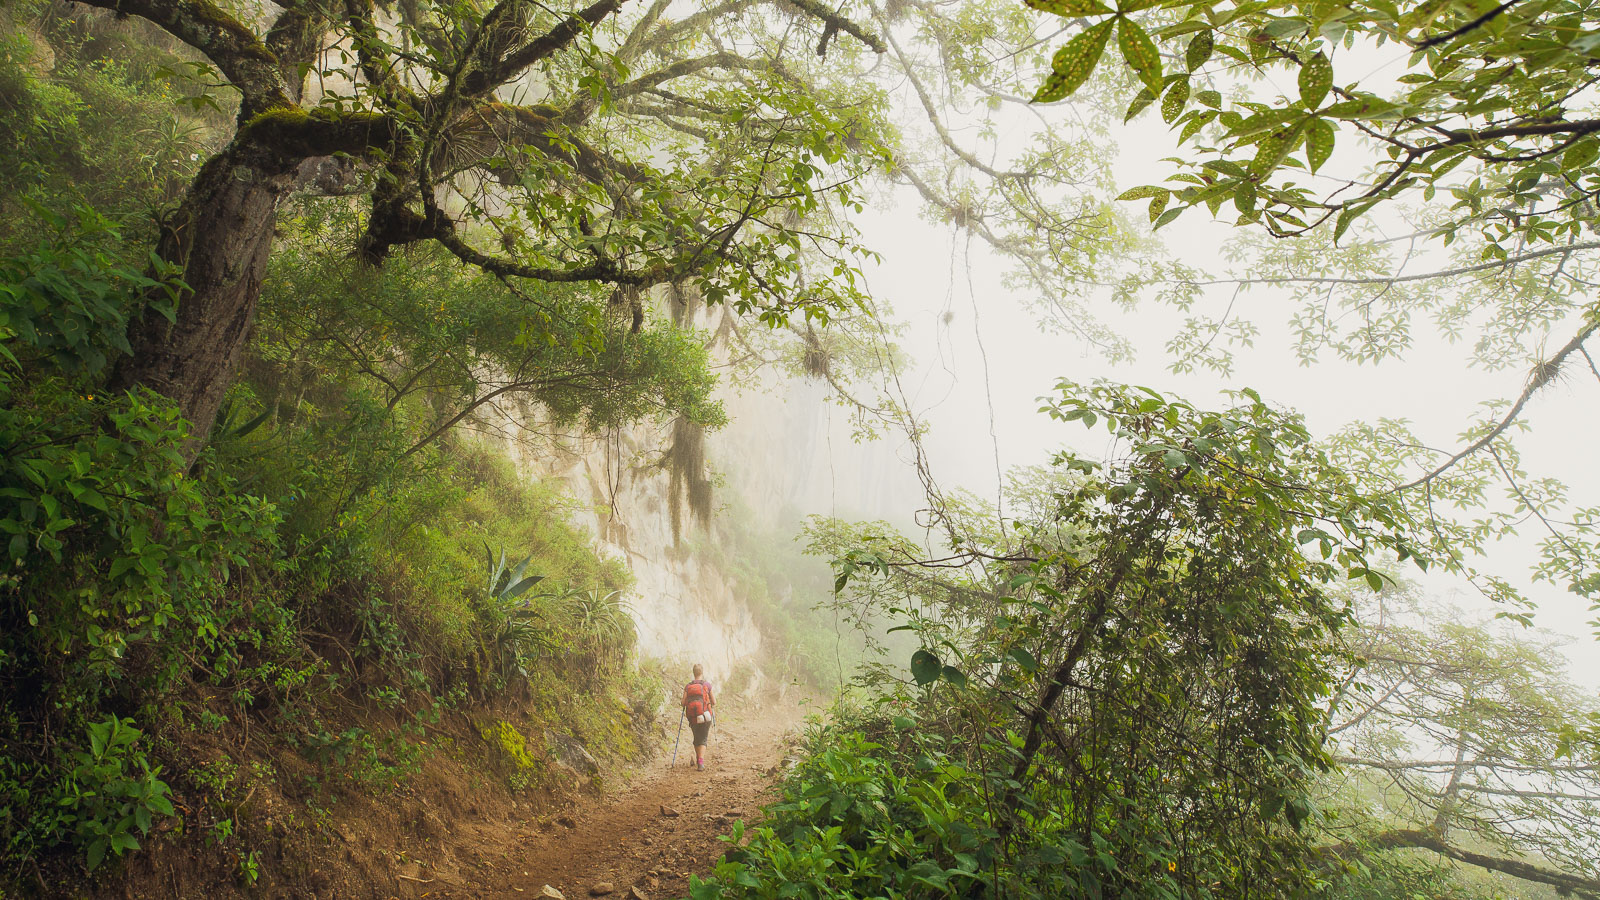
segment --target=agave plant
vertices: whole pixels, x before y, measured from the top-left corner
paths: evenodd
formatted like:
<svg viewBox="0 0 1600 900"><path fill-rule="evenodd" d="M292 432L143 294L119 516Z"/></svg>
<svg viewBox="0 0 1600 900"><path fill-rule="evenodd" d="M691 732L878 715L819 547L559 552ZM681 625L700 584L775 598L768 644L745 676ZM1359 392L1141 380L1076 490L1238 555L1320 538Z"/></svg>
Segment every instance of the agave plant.
<svg viewBox="0 0 1600 900"><path fill-rule="evenodd" d="M599 590L571 590L560 596L562 612L580 648L596 656L603 656L630 646L636 638L634 622L626 606L620 599L622 595L620 591L603 592Z"/></svg>
<svg viewBox="0 0 1600 900"><path fill-rule="evenodd" d="M489 569L488 592L490 614L493 618L484 640L484 654L493 660L502 678L528 674L526 661L537 649L550 646L545 630L538 625L542 617L530 599L521 596L545 578L541 575L525 575L532 554L510 567L503 548L497 559L486 544L485 548Z"/></svg>

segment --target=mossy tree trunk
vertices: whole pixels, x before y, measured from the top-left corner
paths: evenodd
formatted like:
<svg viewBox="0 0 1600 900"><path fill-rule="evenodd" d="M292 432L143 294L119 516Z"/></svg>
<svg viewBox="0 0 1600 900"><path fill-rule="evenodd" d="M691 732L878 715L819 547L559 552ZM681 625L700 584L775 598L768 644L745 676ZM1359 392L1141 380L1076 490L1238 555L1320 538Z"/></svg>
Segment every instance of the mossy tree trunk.
<svg viewBox="0 0 1600 900"><path fill-rule="evenodd" d="M112 376L113 388L148 387L174 400L195 429L190 446L196 448L212 426L250 334L273 241L277 204L292 180L283 173L241 163L237 149L210 159L190 188L181 206L165 225L158 249L160 257L180 267L185 286L173 321L148 307L129 329L130 354L120 360Z"/></svg>

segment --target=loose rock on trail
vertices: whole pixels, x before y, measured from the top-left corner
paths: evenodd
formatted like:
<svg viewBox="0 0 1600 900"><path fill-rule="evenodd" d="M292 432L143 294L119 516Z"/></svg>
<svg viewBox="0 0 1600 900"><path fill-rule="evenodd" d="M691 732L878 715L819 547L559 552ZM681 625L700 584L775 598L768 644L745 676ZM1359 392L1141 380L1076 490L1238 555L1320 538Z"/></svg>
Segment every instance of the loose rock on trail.
<svg viewBox="0 0 1600 900"><path fill-rule="evenodd" d="M438 887L424 896L441 900L494 900L559 896L571 900L602 896L657 900L687 895L690 874L706 876L728 847L717 837L727 833L736 819L751 821L774 787L776 769L788 746L785 737L798 718L765 711L720 719L711 736L705 771L695 771L686 728L676 767L669 767L670 755L642 768L627 787L602 797L586 799L568 813L573 827L559 827L550 820L532 820L501 862L468 885Z"/></svg>

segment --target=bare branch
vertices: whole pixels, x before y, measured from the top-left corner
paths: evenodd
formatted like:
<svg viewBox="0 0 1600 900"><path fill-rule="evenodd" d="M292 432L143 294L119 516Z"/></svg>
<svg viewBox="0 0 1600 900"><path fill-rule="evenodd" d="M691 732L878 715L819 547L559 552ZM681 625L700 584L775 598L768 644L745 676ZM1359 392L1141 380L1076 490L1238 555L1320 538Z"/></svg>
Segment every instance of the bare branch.
<svg viewBox="0 0 1600 900"><path fill-rule="evenodd" d="M1600 897L1600 880L1546 868L1523 861L1474 852L1450 845L1433 830L1399 829L1385 832L1363 841L1346 843L1323 848L1322 852L1328 856L1344 858L1358 857L1374 851L1416 848L1429 850L1451 859L1532 882L1544 884L1588 898Z"/></svg>
<svg viewBox="0 0 1600 900"><path fill-rule="evenodd" d="M1308 276L1259 277L1185 281L1181 283L1199 287L1229 284L1256 285L1311 284L1322 285L1368 285L1387 286L1395 284L1446 278L1486 271L1507 269L1520 263L1554 255L1563 255L1585 250L1600 249L1600 241L1575 243L1534 251L1500 260L1451 269L1406 275L1357 277L1351 278Z"/></svg>
<svg viewBox="0 0 1600 900"><path fill-rule="evenodd" d="M817 0L785 0L795 7L823 21L829 29L841 30L855 37L877 53L884 53L887 49L883 39L849 19L844 17Z"/></svg>
<svg viewBox="0 0 1600 900"><path fill-rule="evenodd" d="M465 72L460 79L459 93L465 97L481 97L515 77L528 67L548 57L571 44L577 37L620 9L627 0L598 0L593 4L570 16L541 36ZM478 43L482 47L494 47L500 41L514 41L522 27L513 7L521 5L524 0L505 0L485 17L483 27L486 36Z"/></svg>
<svg viewBox="0 0 1600 900"><path fill-rule="evenodd" d="M1579 350L1584 342L1600 328L1600 316L1592 316L1584 327L1559 351L1551 358L1537 365L1530 373L1526 386L1506 415L1485 434L1426 474L1394 489L1399 492L1425 484L1451 468L1465 458L1487 446L1514 423L1527 403L1535 394L1552 380L1568 356Z"/></svg>

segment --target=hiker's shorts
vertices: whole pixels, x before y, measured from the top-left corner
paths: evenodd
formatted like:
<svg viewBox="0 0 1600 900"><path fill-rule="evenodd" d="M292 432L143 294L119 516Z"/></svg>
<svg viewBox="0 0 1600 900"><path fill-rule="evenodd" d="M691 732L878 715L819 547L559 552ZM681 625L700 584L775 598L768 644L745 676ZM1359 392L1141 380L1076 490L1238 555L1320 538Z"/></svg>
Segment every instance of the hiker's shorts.
<svg viewBox="0 0 1600 900"><path fill-rule="evenodd" d="M712 722L701 723L689 722L693 737L693 745L698 747L707 745L709 732L712 726Z"/></svg>

